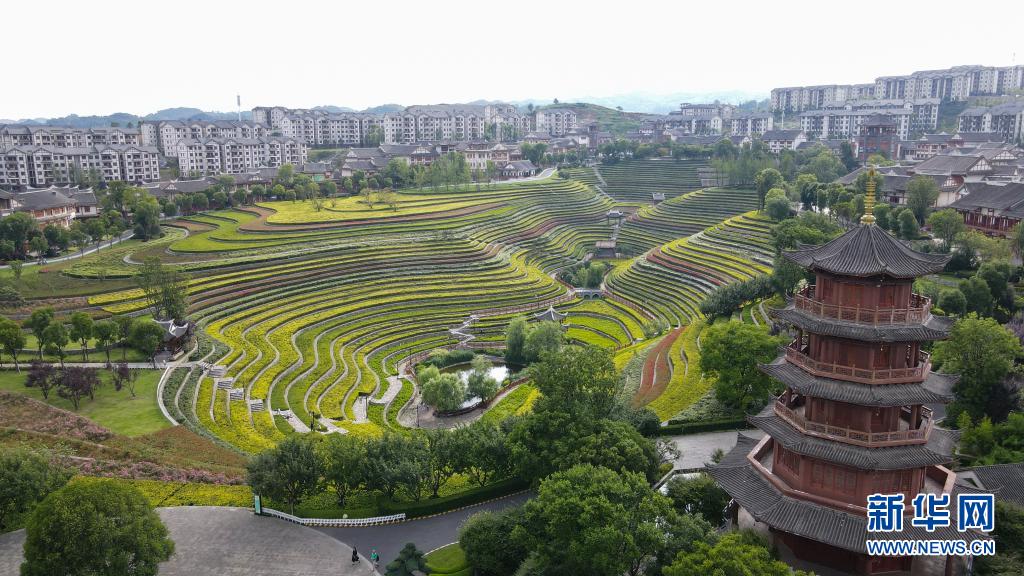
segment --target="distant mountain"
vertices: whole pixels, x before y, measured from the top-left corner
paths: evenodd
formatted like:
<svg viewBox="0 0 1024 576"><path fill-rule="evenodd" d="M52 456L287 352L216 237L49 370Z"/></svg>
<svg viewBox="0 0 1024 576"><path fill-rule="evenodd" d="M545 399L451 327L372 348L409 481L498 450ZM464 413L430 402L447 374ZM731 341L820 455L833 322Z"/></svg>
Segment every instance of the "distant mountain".
<svg viewBox="0 0 1024 576"><path fill-rule="evenodd" d="M609 108L621 107L624 111L658 114L664 114L674 110L678 110L680 104L685 102L694 103L709 103L717 100L724 103L739 104L753 100L759 101L767 97L767 94L738 91L722 91L720 92L699 92L663 94L654 94L639 92L627 93L614 96L595 96L566 99L561 101L584 102L600 105ZM547 106L552 104L552 100L529 99L512 103L522 106L530 104Z"/></svg>
<svg viewBox="0 0 1024 576"><path fill-rule="evenodd" d="M351 112L355 112L355 110L351 108L347 107L342 107L331 105L315 106L312 110L321 110L331 114L335 114Z"/></svg>
<svg viewBox="0 0 1024 576"><path fill-rule="evenodd" d="M396 113L404 110L405 106L399 104L395 104L385 104L367 108L362 111L363 113L378 114Z"/></svg>
<svg viewBox="0 0 1024 576"><path fill-rule="evenodd" d="M141 121L174 120L202 120L206 121L225 120L234 120L238 118L237 112L209 112L194 108L179 107L166 109L142 116L126 113L118 113L102 116L79 116L74 114L57 118L43 118L12 120L0 120L0 124L26 124L60 126L79 128L107 127L115 124L126 127L130 122L134 127ZM241 119L246 120L251 118L251 113L243 110Z"/></svg>

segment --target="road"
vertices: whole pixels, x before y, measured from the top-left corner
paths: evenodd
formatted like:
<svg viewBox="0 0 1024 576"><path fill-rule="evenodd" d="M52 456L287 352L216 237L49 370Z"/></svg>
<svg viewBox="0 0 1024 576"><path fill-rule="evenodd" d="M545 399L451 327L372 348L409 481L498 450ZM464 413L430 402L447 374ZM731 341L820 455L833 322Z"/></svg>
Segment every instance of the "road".
<svg viewBox="0 0 1024 576"><path fill-rule="evenodd" d="M129 239L134 236L134 231L127 231L117 238L109 240L85 250L59 257L47 259L41 264L38 260L27 260L23 262L23 267L52 264L82 257L94 253L104 247L108 248L122 241ZM1 265L0 269L9 268L9 265Z"/></svg>
<svg viewBox="0 0 1024 576"><path fill-rule="evenodd" d="M468 517L478 512L489 510L499 510L524 503L533 494L525 492L510 496L447 513L421 519L395 524L367 527L318 528L318 530L350 546L354 546L361 554L369 555L372 548L376 548L381 558L381 568L396 557L406 542L413 542L424 553L458 540L458 533L461 526Z"/></svg>

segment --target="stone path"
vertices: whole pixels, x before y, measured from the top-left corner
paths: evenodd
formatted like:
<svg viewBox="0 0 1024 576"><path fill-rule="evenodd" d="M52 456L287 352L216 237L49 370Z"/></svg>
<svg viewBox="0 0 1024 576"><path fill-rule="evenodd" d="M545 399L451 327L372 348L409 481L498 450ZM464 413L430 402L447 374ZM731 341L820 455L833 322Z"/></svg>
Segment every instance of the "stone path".
<svg viewBox="0 0 1024 576"><path fill-rule="evenodd" d="M367 416L368 409L369 397L361 394L353 403L352 409L355 417L354 423L358 424L368 422L368 414Z"/></svg>
<svg viewBox="0 0 1024 576"><path fill-rule="evenodd" d="M678 470L686 470L699 468L710 462L715 449L721 449L726 453L735 446L738 432L734 431L725 431L721 432L709 432L705 433L665 437L681 451L681 456L674 461L674 468ZM764 434L761 430L751 429L741 431L745 436L761 438Z"/></svg>
<svg viewBox="0 0 1024 576"><path fill-rule="evenodd" d="M234 576L368 576L378 574L364 557L356 566L351 563L351 547L338 539L316 530L273 518L255 516L250 509L214 507L176 507L157 510L175 542L176 552L169 561L160 565L160 576L190 576L201 575ZM0 535L0 576L18 576L24 531Z"/></svg>
<svg viewBox="0 0 1024 576"><path fill-rule="evenodd" d="M397 376L387 376L388 387L384 394L379 398L371 398L369 402L376 404L381 404L386 405L392 401L400 392L402 388L402 384L401 379Z"/></svg>

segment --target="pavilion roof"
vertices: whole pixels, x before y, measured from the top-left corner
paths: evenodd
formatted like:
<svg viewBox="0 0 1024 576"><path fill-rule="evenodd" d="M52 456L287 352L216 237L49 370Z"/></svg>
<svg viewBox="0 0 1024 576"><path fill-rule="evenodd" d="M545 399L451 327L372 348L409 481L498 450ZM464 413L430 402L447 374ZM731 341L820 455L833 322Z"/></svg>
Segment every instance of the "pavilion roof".
<svg viewBox="0 0 1024 576"><path fill-rule="evenodd" d="M859 225L835 239L822 245L795 249L783 253L786 258L803 267L835 274L861 277L885 275L895 278L913 278L941 271L951 256L918 252L876 225Z"/></svg>

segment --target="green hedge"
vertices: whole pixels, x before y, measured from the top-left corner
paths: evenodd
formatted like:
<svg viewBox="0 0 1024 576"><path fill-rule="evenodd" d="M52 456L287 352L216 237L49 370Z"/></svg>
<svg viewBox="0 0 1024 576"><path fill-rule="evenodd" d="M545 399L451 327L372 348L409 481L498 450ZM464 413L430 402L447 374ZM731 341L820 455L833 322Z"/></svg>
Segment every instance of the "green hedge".
<svg viewBox="0 0 1024 576"><path fill-rule="evenodd" d="M495 498L508 495L525 489L529 486L528 482L518 478L513 478L445 497L424 499L418 502L383 503L381 513L385 515L403 512L410 518L420 517L449 511Z"/></svg>
<svg viewBox="0 0 1024 576"><path fill-rule="evenodd" d="M690 422L681 422L671 421L665 426L660 427L657 431L656 435L679 435L692 434L704 432L734 430L744 429L749 427L745 417L735 417L722 419Z"/></svg>

